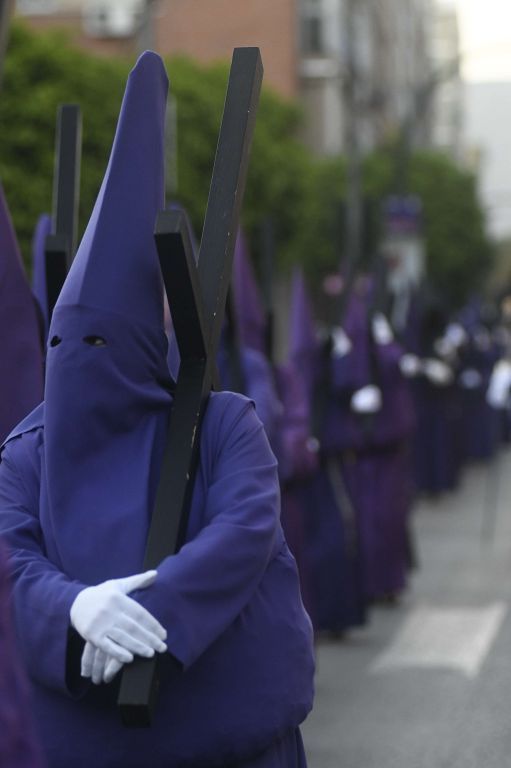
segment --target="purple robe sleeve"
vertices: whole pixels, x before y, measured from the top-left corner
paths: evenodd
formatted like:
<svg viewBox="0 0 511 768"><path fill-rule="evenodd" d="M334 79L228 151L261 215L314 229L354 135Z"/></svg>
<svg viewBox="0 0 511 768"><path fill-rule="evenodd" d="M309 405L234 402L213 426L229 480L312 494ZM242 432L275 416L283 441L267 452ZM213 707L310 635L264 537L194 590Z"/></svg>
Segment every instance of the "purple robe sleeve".
<svg viewBox="0 0 511 768"><path fill-rule="evenodd" d="M158 578L152 587L132 594L168 629L168 650L188 668L233 622L247 605L262 579L268 565L283 544L279 520L279 492L276 460L270 449L263 427L250 402L226 393L211 398L205 418L201 436L201 468L197 479L189 528L200 527L200 531L184 545L177 555L166 558L158 568ZM203 509L197 510L197 485L205 490ZM204 477L205 466L210 474L210 478ZM202 518L197 527L197 514Z"/></svg>
<svg viewBox="0 0 511 768"><path fill-rule="evenodd" d="M12 630L10 603L10 588L3 544L0 548L0 765L4 768L41 768L43 761L35 737L29 704L29 693L24 674L19 662L15 640Z"/></svg>
<svg viewBox="0 0 511 768"><path fill-rule="evenodd" d="M0 528L7 541L10 552L10 566L13 579L13 600L21 651L30 676L45 686L72 694L79 691L81 684L77 679L76 692L65 669L69 662L68 650L73 646L67 642L75 634L70 631L69 610L75 598L85 585L72 581L47 559L42 533L37 515L38 505L39 477L26 471L22 475L18 467L30 468L30 464L25 455L24 442L34 439L33 433L8 442L2 453L0 467Z"/></svg>
<svg viewBox="0 0 511 768"><path fill-rule="evenodd" d="M242 349L242 360L246 381L247 388L245 394L254 402L257 414L263 425L271 445L278 441L278 435L279 419L282 407L276 390L270 364L260 352L247 347Z"/></svg>

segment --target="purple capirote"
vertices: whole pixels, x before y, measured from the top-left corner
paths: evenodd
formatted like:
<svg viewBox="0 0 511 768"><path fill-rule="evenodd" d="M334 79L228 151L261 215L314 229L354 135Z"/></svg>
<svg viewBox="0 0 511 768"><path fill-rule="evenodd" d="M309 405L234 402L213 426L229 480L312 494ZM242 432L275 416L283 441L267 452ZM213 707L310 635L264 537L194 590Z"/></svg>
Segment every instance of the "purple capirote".
<svg viewBox="0 0 511 768"><path fill-rule="evenodd" d="M21 257L3 189L0 184L0 341L2 372L0 378L0 442L5 439L13 427L31 411L43 398L43 360L36 306L22 264Z"/></svg>
<svg viewBox="0 0 511 768"><path fill-rule="evenodd" d="M264 310L253 268L251 264L245 237L240 229L236 241L233 262L233 273L232 277L233 293L239 339L242 345L256 350L265 355L265 330L266 322Z"/></svg>
<svg viewBox="0 0 511 768"><path fill-rule="evenodd" d="M32 263L33 267L32 286L33 292L40 308L43 336L46 341L49 325L49 319L46 272L45 249L46 238L51 233L51 217L47 214L41 214L37 222L32 241Z"/></svg>

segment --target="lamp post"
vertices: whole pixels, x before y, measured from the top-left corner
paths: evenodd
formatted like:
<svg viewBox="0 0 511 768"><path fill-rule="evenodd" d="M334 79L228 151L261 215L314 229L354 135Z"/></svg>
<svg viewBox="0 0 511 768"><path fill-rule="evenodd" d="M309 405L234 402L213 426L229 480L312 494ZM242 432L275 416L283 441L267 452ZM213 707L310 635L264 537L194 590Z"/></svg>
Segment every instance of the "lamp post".
<svg viewBox="0 0 511 768"><path fill-rule="evenodd" d="M146 50L154 50L156 46L155 33L155 24L154 22L157 0L145 0L143 4L141 18L137 33L137 52L140 54Z"/></svg>
<svg viewBox="0 0 511 768"><path fill-rule="evenodd" d="M409 163L417 127L425 117L431 105L432 100L437 88L457 75L459 71L461 55L457 55L453 60L431 72L429 76L412 90L410 101L411 105L401 125L396 149L395 162L395 189L397 193L406 194L408 190L408 179Z"/></svg>
<svg viewBox="0 0 511 768"><path fill-rule="evenodd" d="M358 63L357 32L356 14L361 0L346 0L344 24L345 36L345 49L346 55L342 85L345 110L346 183L345 231L346 235L346 273L348 277L353 270L360 257L361 239L362 197L362 177L360 140L359 101L360 72Z"/></svg>

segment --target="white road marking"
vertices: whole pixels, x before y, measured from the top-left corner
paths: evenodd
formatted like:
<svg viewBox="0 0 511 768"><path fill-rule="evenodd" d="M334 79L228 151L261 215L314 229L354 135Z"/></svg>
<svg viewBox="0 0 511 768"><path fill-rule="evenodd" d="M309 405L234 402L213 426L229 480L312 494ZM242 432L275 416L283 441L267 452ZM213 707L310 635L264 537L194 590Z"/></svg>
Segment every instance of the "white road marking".
<svg viewBox="0 0 511 768"><path fill-rule="evenodd" d="M471 679L476 677L496 637L507 612L507 605L501 601L484 608L437 608L423 607L414 609L406 619L390 646L375 659L368 671L375 673L404 668L450 668L461 672Z"/></svg>

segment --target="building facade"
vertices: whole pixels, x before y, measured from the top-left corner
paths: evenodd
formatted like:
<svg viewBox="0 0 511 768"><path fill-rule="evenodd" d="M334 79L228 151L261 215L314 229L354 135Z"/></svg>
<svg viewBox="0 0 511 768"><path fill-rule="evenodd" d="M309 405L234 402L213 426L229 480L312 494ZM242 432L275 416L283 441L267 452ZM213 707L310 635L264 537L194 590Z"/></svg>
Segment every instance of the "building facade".
<svg viewBox="0 0 511 768"><path fill-rule="evenodd" d="M156 49L164 54L187 54L204 63L220 59L230 60L234 46L260 46L264 69L264 82L288 98L298 97L297 52L295 28L297 9L295 0L214 0L159 0L154 26Z"/></svg>
<svg viewBox="0 0 511 768"><path fill-rule="evenodd" d="M298 98L297 23L297 0L195 0L18 0L17 9L37 30L57 26L66 27L79 45L105 55L132 54L149 47L164 55L184 54L204 63L221 60L230 60L234 46L260 46L265 72L263 81L287 98Z"/></svg>
<svg viewBox="0 0 511 768"><path fill-rule="evenodd" d="M450 5L440 4L436 6L433 19L431 41L433 69L436 74L438 84L432 98L433 126L432 142L434 146L448 153L457 161L462 160L463 130L464 114L463 116L464 89L460 71L461 66L459 29L456 9Z"/></svg>
<svg viewBox="0 0 511 768"><path fill-rule="evenodd" d="M300 94L309 117L304 133L305 140L320 154L335 154L345 149L348 113L356 112L362 149L368 149L398 132L413 108L414 94L428 76L430 68L429 44L432 12L431 0L309 0L301 0L300 49Z"/></svg>
<svg viewBox="0 0 511 768"><path fill-rule="evenodd" d="M459 72L437 83L435 77L451 62L458 61L459 45L455 10L437 5L437 0L257 0L72 0L18 0L17 8L34 27L66 26L78 44L104 55L131 55L149 46L164 55L185 54L205 63L221 59L229 60L234 46L260 46L265 70L264 82L285 97L298 100L305 108L301 139L319 155L334 155L348 149L355 130L361 153L398 135L407 124L412 142L421 146L433 144L456 155L460 143L462 116Z"/></svg>

